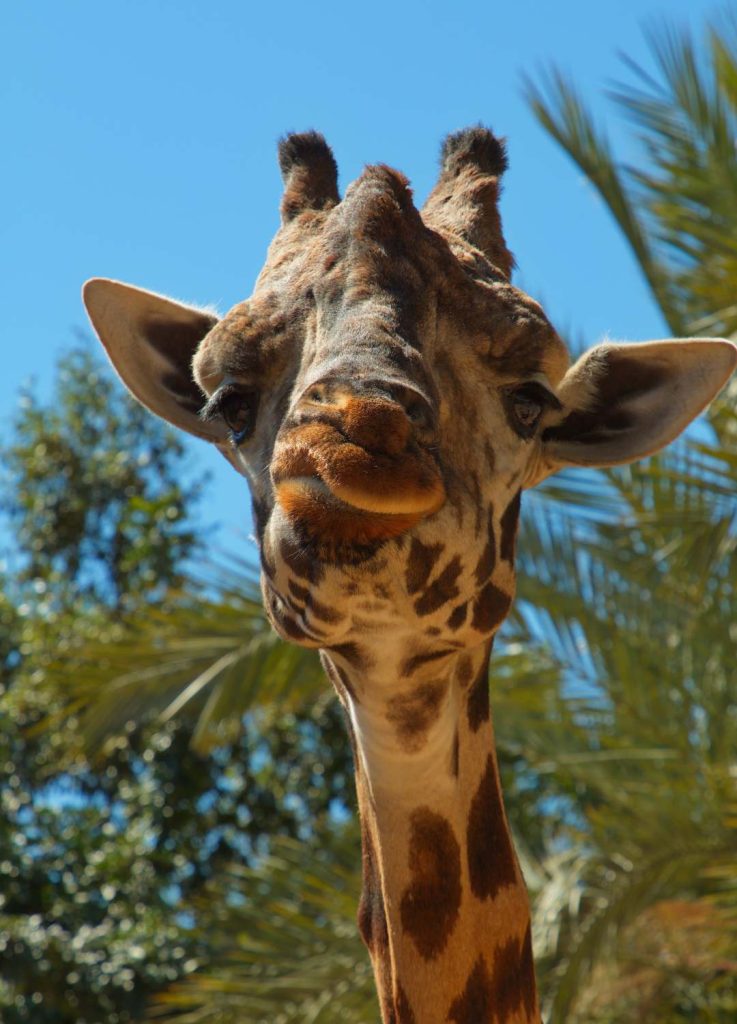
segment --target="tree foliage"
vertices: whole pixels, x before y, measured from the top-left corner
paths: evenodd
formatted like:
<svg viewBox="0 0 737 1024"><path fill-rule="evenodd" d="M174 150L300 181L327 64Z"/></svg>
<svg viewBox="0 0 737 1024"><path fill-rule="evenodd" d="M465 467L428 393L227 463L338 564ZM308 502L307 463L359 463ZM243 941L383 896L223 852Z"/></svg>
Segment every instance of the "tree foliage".
<svg viewBox="0 0 737 1024"><path fill-rule="evenodd" d="M115 687L116 653L135 675L135 630L157 626L179 613L178 625L187 635L193 601L181 589L186 564L198 541L191 514L200 483L185 474L184 450L178 438L115 389L109 371L84 348L61 358L56 388L47 404L26 395L6 452L6 510L17 541L0 598L0 774L0 1017L9 1024L113 1024L142 1019L151 996L208 960L207 929L200 927L197 897L227 864L253 862L279 835L307 844L338 815L344 815L350 765L337 706L321 697L311 708L272 709L257 716L223 715L222 701L213 703L222 728L193 734L197 694L166 717L141 708L133 687ZM79 725L85 707L103 695L118 727L101 757L85 741ZM90 657L98 669L96 687L73 699ZM184 672L203 661L190 632ZM209 603L208 628L216 630L223 594ZM265 645L266 627L259 608L254 646ZM155 641L159 650L168 637L164 628Z"/></svg>
<svg viewBox="0 0 737 1024"><path fill-rule="evenodd" d="M196 539L190 516L203 481L193 481L185 469L183 442L173 431L161 429L142 407L125 396L109 372L85 345L79 344L59 362L52 401L42 402L30 386L22 395L14 426L14 441L3 450L5 470L3 510L9 518L21 558L16 570L20 580L37 580L37 589L57 606L72 597L111 606L159 600L166 589L181 581L184 561L192 554Z"/></svg>

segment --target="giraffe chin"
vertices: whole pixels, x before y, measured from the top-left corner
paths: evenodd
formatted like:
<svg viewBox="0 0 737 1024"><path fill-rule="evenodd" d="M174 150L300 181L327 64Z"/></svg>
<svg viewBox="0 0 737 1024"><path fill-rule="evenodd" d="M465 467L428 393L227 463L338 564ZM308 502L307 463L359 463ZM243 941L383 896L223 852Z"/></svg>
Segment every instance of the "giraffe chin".
<svg viewBox="0 0 737 1024"><path fill-rule="evenodd" d="M323 481L313 477L297 477L279 481L276 485L276 499L290 521L316 539L330 544L369 545L394 538L411 529L423 519L439 510L446 498L443 492L441 500L435 494L431 503L397 512L379 512L342 499L327 487Z"/></svg>

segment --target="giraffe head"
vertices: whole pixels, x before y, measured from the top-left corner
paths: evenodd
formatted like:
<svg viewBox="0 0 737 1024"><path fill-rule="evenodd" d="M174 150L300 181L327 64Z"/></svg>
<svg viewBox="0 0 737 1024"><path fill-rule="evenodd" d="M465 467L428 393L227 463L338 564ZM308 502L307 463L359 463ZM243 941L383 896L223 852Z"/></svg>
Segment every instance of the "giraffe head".
<svg viewBox="0 0 737 1024"><path fill-rule="evenodd" d="M370 166L339 198L335 161L321 135L289 135L279 147L284 186L280 226L252 296L222 318L116 282L95 278L84 287L88 313L119 374L136 397L165 420L215 444L250 483L267 609L278 631L301 644L349 649L357 634L372 627L379 642L390 632L424 636L432 649L477 645L494 633L509 608L513 590L514 537L520 493L562 466L610 466L655 452L674 438L719 390L735 365L737 349L728 342L696 339L628 345L600 344L571 366L567 350L538 304L510 283L513 260L503 237L498 210L499 180L507 165L503 144L484 128L472 128L446 139L438 181L422 210L416 209L406 178L386 166ZM423 657L416 643L406 658Z"/></svg>

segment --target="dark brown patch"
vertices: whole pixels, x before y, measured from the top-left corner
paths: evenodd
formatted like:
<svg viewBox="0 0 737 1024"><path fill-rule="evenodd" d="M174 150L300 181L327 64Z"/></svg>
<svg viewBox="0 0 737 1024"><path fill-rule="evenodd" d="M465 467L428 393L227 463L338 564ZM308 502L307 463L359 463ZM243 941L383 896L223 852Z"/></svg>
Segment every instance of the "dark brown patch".
<svg viewBox="0 0 737 1024"><path fill-rule="evenodd" d="M271 508L268 503L252 495L252 515L256 534L259 539L260 545L262 547L264 531L271 513Z"/></svg>
<svg viewBox="0 0 737 1024"><path fill-rule="evenodd" d="M317 559L302 547L285 539L280 542L279 549L280 556L291 570L299 577L318 584L324 573L324 569Z"/></svg>
<svg viewBox="0 0 737 1024"><path fill-rule="evenodd" d="M329 648L330 651L340 656L354 668L359 671L365 672L372 664L364 649L354 642L348 642L342 644L334 645Z"/></svg>
<svg viewBox="0 0 737 1024"><path fill-rule="evenodd" d="M458 629L465 623L468 613L468 602L466 602L458 606L457 606L447 620L447 624L448 628L454 631Z"/></svg>
<svg viewBox="0 0 737 1024"><path fill-rule="evenodd" d="M422 616L432 613L458 596L459 592L456 582L462 570L462 564L459 556L455 556L449 563L434 583L430 585L415 603L414 607L418 615Z"/></svg>
<svg viewBox="0 0 737 1024"><path fill-rule="evenodd" d="M343 616L327 606L316 600L308 588L301 586L291 579L288 579L288 587L290 594L300 602L303 608L309 609L313 617L330 624L335 624L343 620Z"/></svg>
<svg viewBox="0 0 737 1024"><path fill-rule="evenodd" d="M489 581L483 588L474 602L472 624L475 629L483 633L488 633L500 625L508 613L511 603L511 596Z"/></svg>
<svg viewBox="0 0 737 1024"><path fill-rule="evenodd" d="M500 548L501 558L512 564L514 560L515 550L515 543L521 503L521 491L518 491L505 510L501 518L501 539Z"/></svg>
<svg viewBox="0 0 737 1024"><path fill-rule="evenodd" d="M493 506L489 512L487 541L484 549L480 557L475 570L475 577L476 581L479 586L488 581L496 563L496 546L494 529Z"/></svg>
<svg viewBox="0 0 737 1024"><path fill-rule="evenodd" d="M390 980L392 976L387 918L381 885L379 865L373 838L366 822L363 818L361 824L362 846L362 888L357 917L359 932L370 954L378 993L382 1009L382 1019L389 1021L396 1020Z"/></svg>
<svg viewBox="0 0 737 1024"><path fill-rule="evenodd" d="M315 599L311 595L306 602L312 616L321 621L331 624L336 624L342 621L344 616L340 613Z"/></svg>
<svg viewBox="0 0 737 1024"><path fill-rule="evenodd" d="M492 1006L493 993L491 976L483 956L479 956L469 977L463 992L452 1002L447 1020L456 1024L489 1024L492 1020L492 1010L498 1008ZM503 1022L509 1019L500 1012L496 1012L495 1017L498 1022Z"/></svg>
<svg viewBox="0 0 737 1024"><path fill-rule="evenodd" d="M263 589L266 610L277 632L293 640L302 642L306 639L316 639L288 615L281 599L270 587L266 586Z"/></svg>
<svg viewBox="0 0 737 1024"><path fill-rule="evenodd" d="M396 727L398 739L409 752L416 752L423 744L426 732L437 719L441 703L447 687L443 681L422 683L410 693L397 696L387 702L386 718Z"/></svg>
<svg viewBox="0 0 737 1024"><path fill-rule="evenodd" d="M411 596L424 588L434 567L444 548L442 543L426 545L413 536L407 563L406 578L407 591Z"/></svg>
<svg viewBox="0 0 737 1024"><path fill-rule="evenodd" d="M411 831L408 855L408 862L414 879L401 898L400 913L403 928L413 940L421 956L426 960L434 959L443 951L454 928L459 914L461 899L460 848L449 821L426 807L415 810L411 816Z"/></svg>
<svg viewBox="0 0 737 1024"><path fill-rule="evenodd" d="M469 725L473 733L477 732L481 725L489 721L490 717L490 707L488 665L488 659L485 659L473 683L468 692L467 705L467 713Z"/></svg>
<svg viewBox="0 0 737 1024"><path fill-rule="evenodd" d="M428 663L444 658L448 657L448 651L432 651L417 654L405 660L400 667L400 674L405 677L412 675L417 669Z"/></svg>
<svg viewBox="0 0 737 1024"><path fill-rule="evenodd" d="M529 924L522 942L517 939L510 939L495 952L492 986L494 997L496 1020L505 1021L517 1015L523 1004L527 1018L531 1017L537 1009L537 997L531 941Z"/></svg>
<svg viewBox="0 0 737 1024"><path fill-rule="evenodd" d="M273 582L276 576L276 568L266 552L265 545L261 544L259 552L261 568L264 574L269 580Z"/></svg>
<svg viewBox="0 0 737 1024"><path fill-rule="evenodd" d="M461 686L464 687L471 681L473 674L473 663L471 658L467 655L461 655L459 659L457 667L457 677Z"/></svg>
<svg viewBox="0 0 737 1024"><path fill-rule="evenodd" d="M488 756L486 768L470 806L467 829L467 851L469 874L472 891L479 899L494 898L503 887L517 883L515 858L504 813L502 796L492 757Z"/></svg>
<svg viewBox="0 0 737 1024"><path fill-rule="evenodd" d="M484 454L487 466L490 471L493 472L496 462L494 449L493 448L487 439L484 443Z"/></svg>
<svg viewBox="0 0 737 1024"><path fill-rule="evenodd" d="M309 590L296 584L292 579L288 579L288 588L293 597L294 597L304 605L306 604L309 598Z"/></svg>
<svg viewBox="0 0 737 1024"><path fill-rule="evenodd" d="M451 763L450 770L453 777L457 778L459 774L459 735L457 729L454 736L454 738L451 753Z"/></svg>
<svg viewBox="0 0 737 1024"><path fill-rule="evenodd" d="M362 822L361 834L362 840L362 888L357 917L359 931L366 947L374 956L388 951L389 940L386 915L377 858L372 837L369 828Z"/></svg>
<svg viewBox="0 0 737 1024"><path fill-rule="evenodd" d="M416 1024L416 1019L405 992L401 984L398 983L395 1004L396 1024Z"/></svg>

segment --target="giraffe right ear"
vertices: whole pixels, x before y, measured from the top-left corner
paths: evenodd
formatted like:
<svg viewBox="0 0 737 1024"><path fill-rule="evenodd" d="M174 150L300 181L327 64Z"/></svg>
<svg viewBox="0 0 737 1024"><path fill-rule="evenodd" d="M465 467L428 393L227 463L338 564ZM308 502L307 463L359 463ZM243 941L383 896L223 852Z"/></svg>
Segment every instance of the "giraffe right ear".
<svg viewBox="0 0 737 1024"><path fill-rule="evenodd" d="M86 282L83 288L83 299L92 324L120 378L134 396L152 412L184 431L219 445L228 440L225 424L203 422L198 414L206 398L192 377L192 359L201 341L219 320L214 314L178 303L159 295L112 280L95 278Z"/></svg>
<svg viewBox="0 0 737 1024"><path fill-rule="evenodd" d="M605 467L629 463L657 452L676 438L719 392L737 365L737 346L725 339L683 339L629 344L604 343L584 354L565 376L557 391L561 404L554 415L558 422L548 424L542 433L543 475L565 466Z"/></svg>

